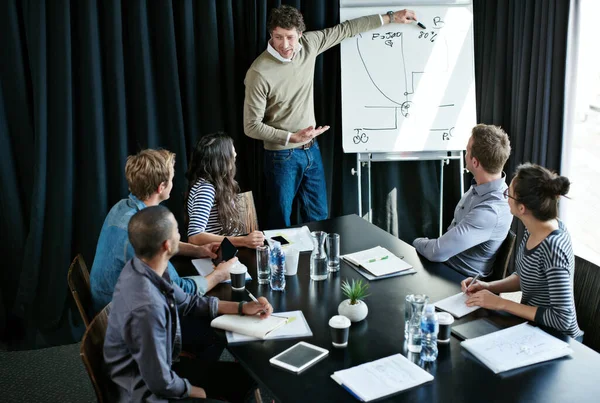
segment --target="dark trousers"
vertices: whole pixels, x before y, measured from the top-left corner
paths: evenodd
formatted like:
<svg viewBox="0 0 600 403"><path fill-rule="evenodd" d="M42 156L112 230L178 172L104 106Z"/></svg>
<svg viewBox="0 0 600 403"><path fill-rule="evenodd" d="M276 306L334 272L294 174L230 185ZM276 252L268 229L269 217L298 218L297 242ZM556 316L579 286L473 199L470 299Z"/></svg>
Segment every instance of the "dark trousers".
<svg viewBox="0 0 600 403"><path fill-rule="evenodd" d="M197 359L207 363L217 362L225 347L225 339L217 336L213 329L210 326L210 319L206 318L191 317L180 317L181 322L182 344L182 350L187 353L191 353Z"/></svg>
<svg viewBox="0 0 600 403"><path fill-rule="evenodd" d="M223 401L235 403L247 401L255 388L256 384L239 363L233 362L222 362L206 363L196 359L192 359L182 358L178 363L174 363L172 368L180 377L185 378L194 386L201 387L206 391L208 399L191 399L177 400L177 402L210 402Z"/></svg>

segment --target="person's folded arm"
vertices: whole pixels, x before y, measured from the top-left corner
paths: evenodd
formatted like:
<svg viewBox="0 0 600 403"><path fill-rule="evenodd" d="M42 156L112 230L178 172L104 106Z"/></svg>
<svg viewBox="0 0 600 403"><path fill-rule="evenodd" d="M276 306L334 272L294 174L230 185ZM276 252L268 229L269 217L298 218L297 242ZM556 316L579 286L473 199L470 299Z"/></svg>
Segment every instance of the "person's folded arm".
<svg viewBox="0 0 600 403"><path fill-rule="evenodd" d="M169 399L179 399L188 397L191 390L191 385L187 379L180 378L171 368L168 362L167 349L167 318L163 309L152 304L148 304L132 311L123 331L126 344L138 366L141 376L151 392L157 396Z"/></svg>
<svg viewBox="0 0 600 403"><path fill-rule="evenodd" d="M413 241L413 245L419 253L431 261L438 262L443 262L456 255L472 247L480 244L489 240L498 219L496 211L490 206L483 205L475 208L471 211L456 225L440 237L436 239L418 238Z"/></svg>
<svg viewBox="0 0 600 403"><path fill-rule="evenodd" d="M535 322L564 332L568 330L573 322L575 316L571 278L569 271L565 265L561 267L551 267L546 269L546 274L549 290L550 306L546 307L538 307L535 317Z"/></svg>

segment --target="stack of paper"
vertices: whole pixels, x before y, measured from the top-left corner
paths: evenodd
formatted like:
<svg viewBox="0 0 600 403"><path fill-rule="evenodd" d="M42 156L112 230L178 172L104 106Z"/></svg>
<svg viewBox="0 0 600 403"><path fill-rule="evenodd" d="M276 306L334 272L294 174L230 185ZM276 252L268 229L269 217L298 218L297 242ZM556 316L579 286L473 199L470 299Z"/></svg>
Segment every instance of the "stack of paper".
<svg viewBox="0 0 600 403"><path fill-rule="evenodd" d="M416 386L434 379L432 375L410 361L399 353L391 356L367 363L341 371L337 371L331 376L337 383L341 385L355 397L362 401L366 402L388 396Z"/></svg>
<svg viewBox="0 0 600 403"><path fill-rule="evenodd" d="M302 312L303 311L291 311L289 312L279 312L274 315L287 318L286 325L278 328L269 333L264 339L264 340L283 339L306 337L312 336L313 334ZM226 333L228 344L234 344L255 341L259 341L263 339L256 337L249 336L230 331Z"/></svg>
<svg viewBox="0 0 600 403"><path fill-rule="evenodd" d="M378 246L373 248L366 250L342 256L343 259L352 264L357 271L370 280L391 277L406 274L414 273L416 272L411 265L381 246Z"/></svg>
<svg viewBox="0 0 600 403"><path fill-rule="evenodd" d="M214 271L214 266L210 258L201 258L199 259L192 259L192 263L198 272L201 276L205 277ZM246 281L252 280L252 278L248 272L246 272L246 278L245 276ZM225 280L221 283L231 283L230 279Z"/></svg>
<svg viewBox="0 0 600 403"><path fill-rule="evenodd" d="M568 344L527 323L518 325L483 336L464 341L460 344L495 373L502 372L562 357L573 353Z"/></svg>
<svg viewBox="0 0 600 403"><path fill-rule="evenodd" d="M268 244L272 247L273 245L272 237L283 237L291 247L292 244L294 248L301 252L309 251L313 251L313 243L310 230L307 226L305 226L298 228L292 228L263 231Z"/></svg>
<svg viewBox="0 0 600 403"><path fill-rule="evenodd" d="M453 296L443 299L433 304L440 309L450 313L456 318L460 318L481 308L478 306L474 306L470 307L466 305L467 295L461 292Z"/></svg>

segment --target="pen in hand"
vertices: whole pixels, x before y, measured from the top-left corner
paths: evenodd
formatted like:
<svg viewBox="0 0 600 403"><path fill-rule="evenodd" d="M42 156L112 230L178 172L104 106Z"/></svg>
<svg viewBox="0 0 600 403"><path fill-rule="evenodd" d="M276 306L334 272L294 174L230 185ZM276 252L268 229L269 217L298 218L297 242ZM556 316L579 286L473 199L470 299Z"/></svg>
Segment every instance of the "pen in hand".
<svg viewBox="0 0 600 403"><path fill-rule="evenodd" d="M465 296L466 295L469 289L476 281L479 278L480 274L478 273L469 284L466 288L464 292Z"/></svg>
<svg viewBox="0 0 600 403"><path fill-rule="evenodd" d="M255 296L248 290L246 290L249 296L252 300L253 301L258 304L262 306ZM263 305L262 313L267 313Z"/></svg>

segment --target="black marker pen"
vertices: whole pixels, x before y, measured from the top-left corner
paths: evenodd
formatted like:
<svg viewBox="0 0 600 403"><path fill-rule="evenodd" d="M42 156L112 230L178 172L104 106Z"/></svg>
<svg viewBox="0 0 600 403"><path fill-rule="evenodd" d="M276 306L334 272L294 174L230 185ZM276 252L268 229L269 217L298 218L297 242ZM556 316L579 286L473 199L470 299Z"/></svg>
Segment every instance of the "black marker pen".
<svg viewBox="0 0 600 403"><path fill-rule="evenodd" d="M426 28L421 22L416 21L417 25L423 29L427 29Z"/></svg>

